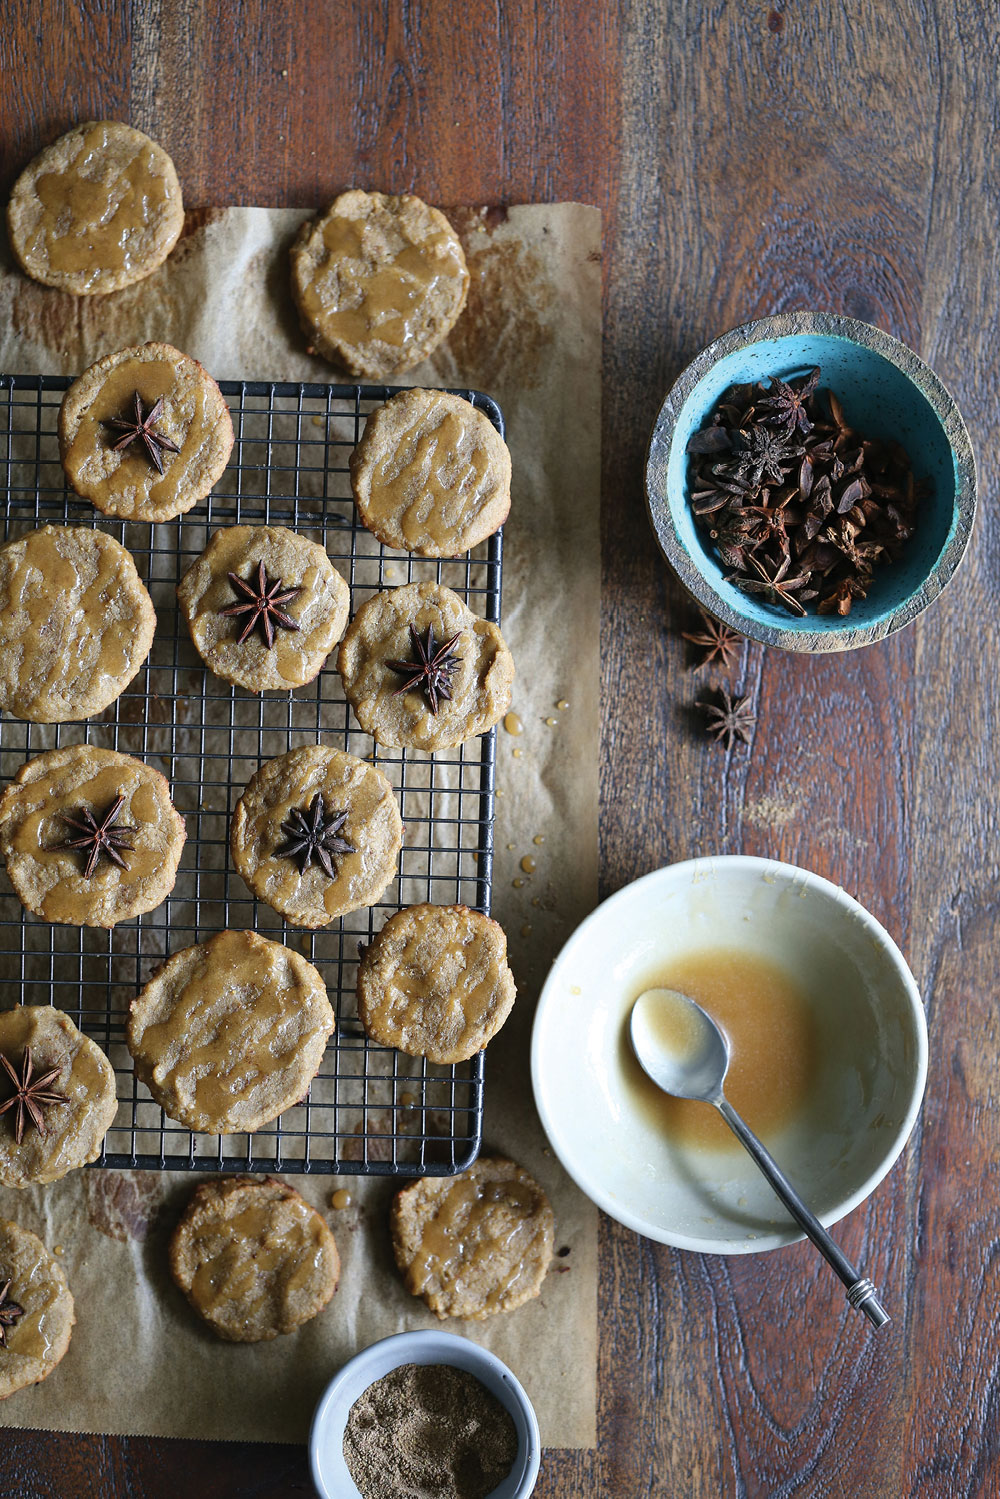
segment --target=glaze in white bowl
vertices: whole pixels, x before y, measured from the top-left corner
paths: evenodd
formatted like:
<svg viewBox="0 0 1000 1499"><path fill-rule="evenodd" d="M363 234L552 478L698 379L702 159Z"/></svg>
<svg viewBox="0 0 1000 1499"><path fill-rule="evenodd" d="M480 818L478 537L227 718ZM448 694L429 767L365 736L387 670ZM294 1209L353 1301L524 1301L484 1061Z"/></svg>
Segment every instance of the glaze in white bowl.
<svg viewBox="0 0 1000 1499"><path fill-rule="evenodd" d="M859 1205L880 1183L899 1155L917 1118L927 1076L927 1037L923 1007L913 976L891 936L858 902L829 881L794 866L746 856L727 856L667 866L634 882L608 899L585 920L562 949L543 987L534 1024L531 1064L536 1105L554 1151L580 1188L610 1216L651 1239L689 1250L725 1254L754 1253L787 1245L803 1237L741 1146L722 1151L674 1143L637 1103L621 1061L630 1006L658 969L675 959L712 948L742 949L779 966L793 979L814 1012L820 1059L816 1088L796 1117L764 1141L820 1220L829 1226Z"/></svg>

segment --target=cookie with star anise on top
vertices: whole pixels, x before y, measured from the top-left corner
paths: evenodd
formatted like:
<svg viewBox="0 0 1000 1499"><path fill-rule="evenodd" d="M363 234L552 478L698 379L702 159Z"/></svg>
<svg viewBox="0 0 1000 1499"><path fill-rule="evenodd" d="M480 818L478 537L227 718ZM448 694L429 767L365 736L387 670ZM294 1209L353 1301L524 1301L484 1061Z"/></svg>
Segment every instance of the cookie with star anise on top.
<svg viewBox="0 0 1000 1499"><path fill-rule="evenodd" d="M197 361L168 344L152 342L110 353L91 366L66 390L59 416L60 455L70 486L104 514L137 521L162 522L185 512L205 498L224 471L235 440L229 410L216 382Z"/></svg>
<svg viewBox="0 0 1000 1499"><path fill-rule="evenodd" d="M439 583L413 583L374 595L358 610L341 643L338 661L346 695L362 728L384 746L406 746L426 751L452 748L493 727L510 707L515 662L497 625L478 617L456 593Z"/></svg>
<svg viewBox="0 0 1000 1499"><path fill-rule="evenodd" d="M95 1042L80 1032L70 1017L52 1006L24 1004L0 1013L0 1183L10 1188L49 1183L96 1159L117 1111L115 1073L107 1057Z"/></svg>
<svg viewBox="0 0 1000 1499"><path fill-rule="evenodd" d="M0 798L0 847L13 887L26 909L48 922L107 928L157 908L173 887L186 833L184 820L172 805L169 783L156 768L123 753L91 745L74 745L44 752L23 764Z"/></svg>
<svg viewBox="0 0 1000 1499"><path fill-rule="evenodd" d="M0 1219L0 1401L26 1387L39 1383L51 1374L66 1353L75 1321L74 1301L62 1266L35 1234L8 1219Z"/></svg>
<svg viewBox="0 0 1000 1499"><path fill-rule="evenodd" d="M249 782L234 810L229 843L236 868L252 892L295 925L317 929L352 911L375 904L395 875L402 841L402 821L393 788L383 773L367 762L336 749L317 744L305 746L265 763Z"/></svg>
<svg viewBox="0 0 1000 1499"><path fill-rule="evenodd" d="M268 690L288 691L313 680L343 633L349 610L349 587L319 543L284 527L238 525L215 531L204 551L183 576L176 592L195 647L211 671L227 681L259 693Z"/></svg>

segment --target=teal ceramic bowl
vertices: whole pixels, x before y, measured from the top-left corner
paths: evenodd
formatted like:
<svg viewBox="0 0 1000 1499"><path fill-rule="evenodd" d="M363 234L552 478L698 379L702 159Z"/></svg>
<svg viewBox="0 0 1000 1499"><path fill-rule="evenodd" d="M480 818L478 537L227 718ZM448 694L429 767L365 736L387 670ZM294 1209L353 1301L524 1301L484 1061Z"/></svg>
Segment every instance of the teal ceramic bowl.
<svg viewBox="0 0 1000 1499"><path fill-rule="evenodd" d="M705 349L683 372L664 401L651 434L646 467L646 496L651 521L662 551L688 591L711 614L740 633L765 644L799 652L841 651L866 645L904 627L931 604L952 577L968 547L976 508L976 470L969 434L954 399L933 371L907 347L875 326L831 314L795 313L764 318L726 333ZM834 390L851 424L867 435L898 440L908 451L916 480L928 479L931 491L903 557L879 570L867 599L855 603L848 617L809 614L802 619L745 593L726 580L726 569L695 522L688 500L688 440L708 419L724 391L734 384L803 373L818 364L823 386Z"/></svg>

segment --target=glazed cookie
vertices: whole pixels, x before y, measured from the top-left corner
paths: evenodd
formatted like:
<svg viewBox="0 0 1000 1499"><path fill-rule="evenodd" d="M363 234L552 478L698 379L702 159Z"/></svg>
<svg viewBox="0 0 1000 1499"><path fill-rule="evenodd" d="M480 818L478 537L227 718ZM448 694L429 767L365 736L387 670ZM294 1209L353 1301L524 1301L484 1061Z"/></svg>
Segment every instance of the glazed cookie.
<svg viewBox="0 0 1000 1499"><path fill-rule="evenodd" d="M350 458L353 497L363 523L384 545L431 557L454 557L476 546L505 523L510 507L511 460L507 446L487 416L468 401L447 392L415 389L400 392L369 416L362 439Z"/></svg>
<svg viewBox="0 0 1000 1499"><path fill-rule="evenodd" d="M402 823L392 785L377 768L342 751L317 745L303 747L265 763L253 777L237 803L231 824L230 845L235 867L254 894L296 925L318 929L346 913L375 904L395 874L402 841Z"/></svg>
<svg viewBox="0 0 1000 1499"><path fill-rule="evenodd" d="M113 536L85 527L45 526L0 546L0 709L32 722L50 723L94 717L108 707L139 672L151 648L156 622L155 610L130 554Z"/></svg>
<svg viewBox="0 0 1000 1499"><path fill-rule="evenodd" d="M21 1005L0 1013L0 1109L7 1117L0 1120L0 1184L18 1188L52 1182L97 1158L117 1111L115 1073L100 1047L77 1029L70 1017L51 1006Z"/></svg>
<svg viewBox="0 0 1000 1499"><path fill-rule="evenodd" d="M498 626L476 616L455 592L437 583L421 582L378 593L363 603L345 634L337 659L346 695L362 728L386 747L408 746L429 752L455 746L491 728L509 709L515 665Z"/></svg>
<svg viewBox="0 0 1000 1499"><path fill-rule="evenodd" d="M538 1295L552 1256L555 1220L543 1190L529 1174L509 1159L483 1157L459 1176L423 1178L404 1187L395 1197L391 1213L391 1232L395 1257L409 1291L422 1299L440 1319L449 1316L480 1320L499 1312L510 1311Z"/></svg>
<svg viewBox="0 0 1000 1499"><path fill-rule="evenodd" d="M460 241L444 215L414 196L393 196L353 189L337 198L326 212L303 224L291 252L292 290L302 325L315 351L359 377L383 381L411 367L428 355L450 331L465 304L470 277Z"/></svg>
<svg viewBox="0 0 1000 1499"><path fill-rule="evenodd" d="M324 1308L337 1289L340 1261L333 1234L321 1215L293 1188L271 1177L238 1176L202 1184L194 1191L170 1241L169 1261L172 1276L193 1307L219 1337L234 1342L256 1342L292 1332Z"/></svg>
<svg viewBox="0 0 1000 1499"><path fill-rule="evenodd" d="M347 619L350 593L347 583L335 569L322 546L286 528L271 526L235 526L216 531L205 550L183 577L176 591L196 649L216 676L254 691L287 690L309 683L319 673L331 649L341 639Z"/></svg>
<svg viewBox="0 0 1000 1499"><path fill-rule="evenodd" d="M175 166L165 151L140 131L118 121L85 122L64 135L34 158L16 181L7 208L8 235L18 261L29 276L49 286L80 295L112 292L145 278L165 260L181 234L185 217Z"/></svg>
<svg viewBox="0 0 1000 1499"><path fill-rule="evenodd" d="M304 1097L321 1062L335 1020L321 975L302 955L252 932L225 930L204 943L176 952L143 988L130 1007L126 1037L137 1075L167 1114L193 1131L222 1134L257 1130Z"/></svg>
<svg viewBox="0 0 1000 1499"><path fill-rule="evenodd" d="M443 1065L462 1062L481 1050L506 1022L517 993L508 962L505 931L492 919L465 906L421 904L394 913L362 955L357 980L358 1015L368 1036L381 1044Z"/></svg>
<svg viewBox="0 0 1000 1499"><path fill-rule="evenodd" d="M231 414L217 384L198 362L168 344L151 342L107 355L88 368L66 391L59 414L59 438L62 463L71 487L104 514L137 521L163 522L189 510L207 495L226 467L234 442Z"/></svg>
<svg viewBox="0 0 1000 1499"><path fill-rule="evenodd" d="M0 1400L27 1386L42 1382L56 1368L67 1350L75 1321L74 1302L62 1267L37 1236L10 1220L0 1220L0 1393Z"/></svg>
<svg viewBox="0 0 1000 1499"><path fill-rule="evenodd" d="M124 754L88 744L48 751L23 764L0 798L0 848L13 886L26 909L48 921L106 928L156 908L172 888L186 834L184 821L172 805L168 783L156 769Z"/></svg>

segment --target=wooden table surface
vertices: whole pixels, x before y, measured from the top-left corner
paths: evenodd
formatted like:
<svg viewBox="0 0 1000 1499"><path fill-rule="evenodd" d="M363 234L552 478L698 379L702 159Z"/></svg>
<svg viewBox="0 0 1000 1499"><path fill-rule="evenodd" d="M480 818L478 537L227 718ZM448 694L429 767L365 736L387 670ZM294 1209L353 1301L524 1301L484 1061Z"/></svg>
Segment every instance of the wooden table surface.
<svg viewBox="0 0 1000 1499"><path fill-rule="evenodd" d="M666 862L713 851L764 853L805 865L846 886L886 924L906 953L927 1001L932 1056L924 1116L900 1165L839 1236L881 1287L895 1321L878 1339L845 1306L839 1286L809 1246L729 1261L670 1251L602 1220L599 1449L547 1454L537 1497L996 1495L1000 1490L1000 1122L997 1056L996 604L1000 566L995 433L998 405L998 28L995 7L972 0L751 3L614 0L231 0L221 3L6 0L0 14L0 189L40 147L82 118L121 117L151 132L175 158L188 205L320 205L348 184L414 191L439 204L582 199L604 210L605 286L602 894ZM863 652L821 659L752 651L747 672L760 717L751 749L728 755L707 745L688 711L693 682L678 633L690 616L652 541L642 498L643 447L660 398L684 363L717 332L760 314L805 307L838 311L881 325L923 354L957 396L978 450L981 511L969 558L948 593L915 627ZM311 1492L304 1449L5 1432L0 1449L0 1491L9 1496L278 1496Z"/></svg>

